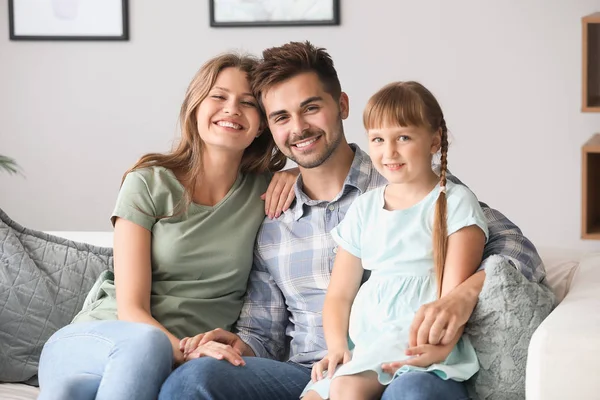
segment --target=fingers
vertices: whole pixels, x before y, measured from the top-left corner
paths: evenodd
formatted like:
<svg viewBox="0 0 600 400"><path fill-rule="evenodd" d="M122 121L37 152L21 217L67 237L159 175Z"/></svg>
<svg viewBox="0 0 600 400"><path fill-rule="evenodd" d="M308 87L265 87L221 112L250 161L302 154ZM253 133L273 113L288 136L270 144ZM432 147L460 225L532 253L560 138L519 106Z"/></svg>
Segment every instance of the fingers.
<svg viewBox="0 0 600 400"><path fill-rule="evenodd" d="M283 206L283 210L281 211L287 211L291 205L295 198L295 194L294 185L292 185L289 192L288 193L287 197Z"/></svg>
<svg viewBox="0 0 600 400"><path fill-rule="evenodd" d="M434 313L427 313L420 326L418 329L417 336L416 345L421 345L429 343L429 334L432 326L436 319Z"/></svg>
<svg viewBox="0 0 600 400"><path fill-rule="evenodd" d="M351 353L349 352L345 352L344 354L342 363L345 364L350 361L351 357Z"/></svg>
<svg viewBox="0 0 600 400"><path fill-rule="evenodd" d="M184 355L184 356L194 351L198 346L200 342L203 338L204 334L199 334L187 340L183 351Z"/></svg>
<svg viewBox="0 0 600 400"><path fill-rule="evenodd" d="M340 360L338 357L330 357L329 360L327 368L328 371L327 374L329 378L333 378L336 368Z"/></svg>
<svg viewBox="0 0 600 400"><path fill-rule="evenodd" d="M409 347L413 347L417 345L417 335L420 327L425 317L424 307L422 305L419 309L415 315L409 329Z"/></svg>
<svg viewBox="0 0 600 400"><path fill-rule="evenodd" d="M443 337L446 332L446 326L448 323L448 316L446 312L442 312L436 316L434 321L429 332L428 340L427 343L435 345L439 344Z"/></svg>
<svg viewBox="0 0 600 400"><path fill-rule="evenodd" d="M323 375L324 367L327 363L327 358L324 359L314 364L313 369L311 373L311 378L315 379L313 380L315 381L323 379Z"/></svg>
<svg viewBox="0 0 600 400"><path fill-rule="evenodd" d="M294 193L293 192L293 186L291 182L286 182L279 195L276 199L277 201L275 212L275 216L278 217L280 216L282 211L283 211L288 208L284 208L289 196L290 192Z"/></svg>
<svg viewBox="0 0 600 400"><path fill-rule="evenodd" d="M185 347L186 342L191 338L187 337L184 337L186 338L181 339L179 345L179 350L184 353Z"/></svg>
<svg viewBox="0 0 600 400"><path fill-rule="evenodd" d="M203 345L207 343L212 341L221 343L230 341L234 338L231 337L232 333L219 328L217 328L204 334L200 341L197 345Z"/></svg>
<svg viewBox="0 0 600 400"><path fill-rule="evenodd" d="M210 342L206 344L199 346L185 358L187 360L200 357L205 356L211 357L220 360L226 360L232 364L238 366L246 364L243 359L236 350L234 350L231 346L220 343L214 342Z"/></svg>
<svg viewBox="0 0 600 400"><path fill-rule="evenodd" d="M390 363L382 364L382 370L387 373L393 375L395 374L397 370L403 366L403 363L399 362L394 362Z"/></svg>
<svg viewBox="0 0 600 400"><path fill-rule="evenodd" d="M461 327L461 326L456 318L452 318L448 323L445 331L443 335L442 336L440 343L444 345L448 345L448 344L452 343L458 332Z"/></svg>
<svg viewBox="0 0 600 400"><path fill-rule="evenodd" d="M273 188L270 198L268 200L269 204L268 209L268 214L270 218L275 218L279 217L281 209L283 205L283 201L280 208L279 205L281 196L285 189L285 183L280 180L277 184L275 188Z"/></svg>

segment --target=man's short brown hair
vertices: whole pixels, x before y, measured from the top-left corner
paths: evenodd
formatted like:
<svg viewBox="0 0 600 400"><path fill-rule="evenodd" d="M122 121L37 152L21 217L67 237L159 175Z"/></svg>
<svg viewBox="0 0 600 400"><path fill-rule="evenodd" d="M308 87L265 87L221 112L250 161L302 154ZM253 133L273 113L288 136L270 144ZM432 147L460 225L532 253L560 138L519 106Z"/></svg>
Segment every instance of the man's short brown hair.
<svg viewBox="0 0 600 400"><path fill-rule="evenodd" d="M273 86L302 73L312 72L316 73L324 89L328 93L337 101L341 93L341 86L331 57L324 48L318 48L307 42L291 42L281 46L265 49L262 54L263 59L250 75L252 89L262 107L262 95Z"/></svg>

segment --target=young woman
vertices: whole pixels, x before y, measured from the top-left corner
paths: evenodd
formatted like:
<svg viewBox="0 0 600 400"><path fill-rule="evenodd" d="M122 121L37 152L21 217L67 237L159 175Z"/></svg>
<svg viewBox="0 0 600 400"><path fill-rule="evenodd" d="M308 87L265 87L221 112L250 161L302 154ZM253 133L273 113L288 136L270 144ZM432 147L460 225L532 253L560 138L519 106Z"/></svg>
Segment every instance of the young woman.
<svg viewBox="0 0 600 400"><path fill-rule="evenodd" d="M112 218L114 226L114 276L104 276L73 323L56 332L46 343L41 356L39 374L41 392L39 400L72 399L151 400L157 397L162 383L175 366L185 361L178 344L182 338L217 328L230 329L239 315L251 265L256 233L266 214L276 215L293 200L292 186L298 171L273 174L285 165L285 157L277 150L250 88L247 75L257 63L254 59L226 53L209 61L202 67L189 85L180 113L182 136L179 145L169 154L146 154L125 174ZM268 204L262 201L270 181ZM203 350L210 355L210 346Z"/></svg>

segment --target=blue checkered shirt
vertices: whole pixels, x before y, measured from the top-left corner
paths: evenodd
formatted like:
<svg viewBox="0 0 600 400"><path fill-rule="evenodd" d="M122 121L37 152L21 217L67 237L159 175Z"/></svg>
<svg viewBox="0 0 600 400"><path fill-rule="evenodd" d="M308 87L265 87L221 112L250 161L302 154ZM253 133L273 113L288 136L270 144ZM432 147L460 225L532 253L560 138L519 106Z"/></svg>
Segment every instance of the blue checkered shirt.
<svg viewBox="0 0 600 400"><path fill-rule="evenodd" d="M256 356L280 360L286 359L307 366L323 358L326 353L326 345L322 322L322 309L337 249L336 244L329 233L344 217L352 202L361 194L388 183L374 168L368 155L355 145L351 145L355 153L351 168L340 193L331 201L312 200L302 191L303 185L301 175L297 181L295 187L296 200L290 209L274 220L265 219L258 233L253 266L249 279L246 297L236 328L237 335L253 349ZM530 280L540 282L545 276L544 266L534 246L511 221L499 212L481 203L488 223L489 237L480 269L485 269L487 256L498 254L506 258ZM454 183L461 184L457 178L448 176Z"/></svg>

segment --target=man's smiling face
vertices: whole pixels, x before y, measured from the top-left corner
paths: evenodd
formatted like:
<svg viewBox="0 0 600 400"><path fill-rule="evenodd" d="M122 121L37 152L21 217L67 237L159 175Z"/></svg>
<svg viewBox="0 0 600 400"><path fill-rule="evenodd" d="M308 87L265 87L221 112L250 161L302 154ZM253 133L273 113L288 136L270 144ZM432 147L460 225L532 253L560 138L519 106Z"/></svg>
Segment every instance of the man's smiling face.
<svg viewBox="0 0 600 400"><path fill-rule="evenodd" d="M348 117L348 99L346 94L342 93L338 102L325 90L316 73L306 72L295 76L273 86L263 93L262 100L269 126L275 141L280 150L290 159L303 168L315 168L324 163L336 149L343 138L342 120Z"/></svg>

